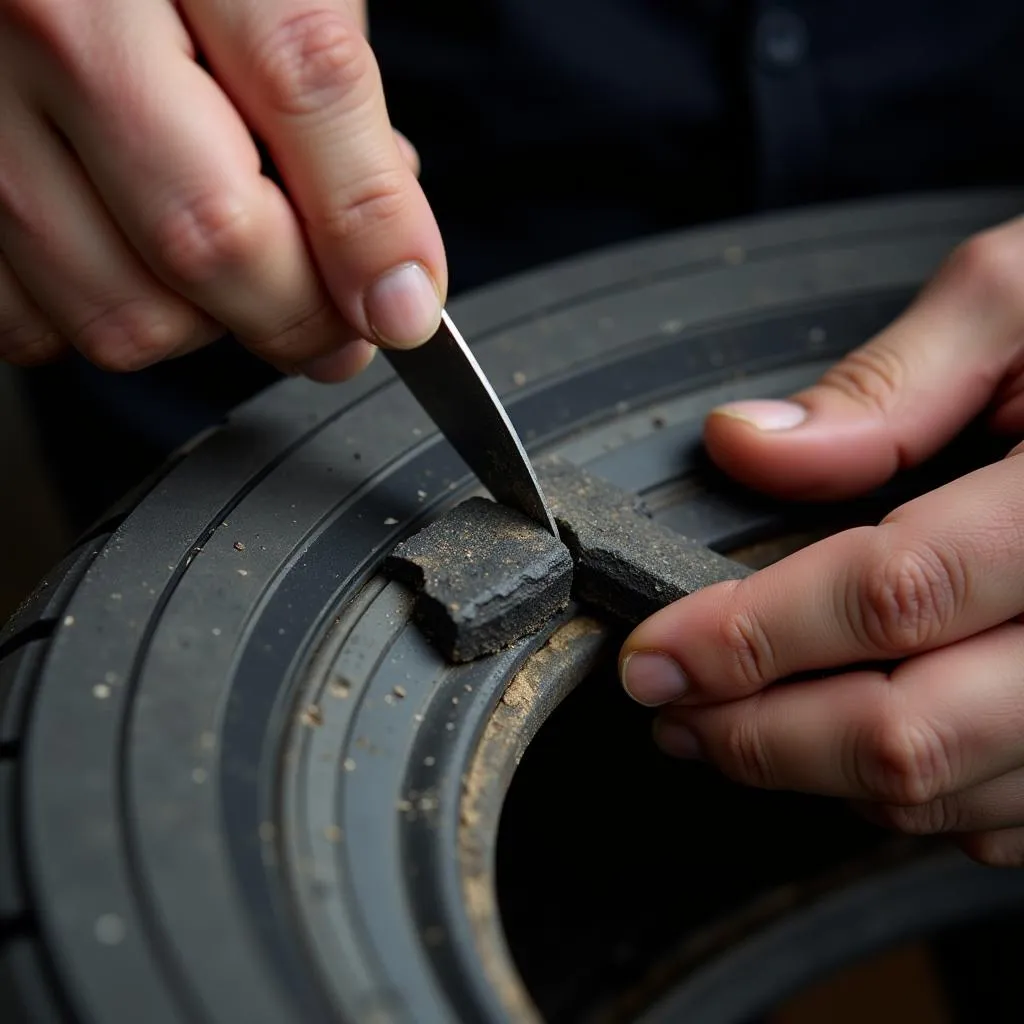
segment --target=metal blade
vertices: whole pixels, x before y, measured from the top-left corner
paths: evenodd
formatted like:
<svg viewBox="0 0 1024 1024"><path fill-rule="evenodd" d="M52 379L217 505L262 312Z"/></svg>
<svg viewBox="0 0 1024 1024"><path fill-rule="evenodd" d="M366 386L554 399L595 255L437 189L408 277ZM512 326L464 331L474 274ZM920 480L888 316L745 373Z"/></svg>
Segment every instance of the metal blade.
<svg viewBox="0 0 1024 1024"><path fill-rule="evenodd" d="M527 454L505 410L470 349L445 311L436 335L419 348L404 351L384 350L393 368L445 436L497 501L517 509L558 535L554 520Z"/></svg>

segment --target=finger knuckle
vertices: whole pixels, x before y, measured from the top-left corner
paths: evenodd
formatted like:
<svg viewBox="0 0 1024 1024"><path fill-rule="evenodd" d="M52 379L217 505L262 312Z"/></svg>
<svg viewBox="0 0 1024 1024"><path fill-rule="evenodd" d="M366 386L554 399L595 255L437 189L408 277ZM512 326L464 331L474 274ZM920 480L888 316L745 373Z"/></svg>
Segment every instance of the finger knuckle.
<svg viewBox="0 0 1024 1024"><path fill-rule="evenodd" d="M225 192L215 192L194 197L177 205L161 217L154 226L153 237L158 261L179 281L198 286L204 285L214 280L225 271L253 259L261 244L259 228L247 204L235 196Z"/></svg>
<svg viewBox="0 0 1024 1024"><path fill-rule="evenodd" d="M164 359L188 339L188 329L182 318L171 315L145 302L131 302L106 310L79 328L71 339L75 347L101 369L119 373L132 372Z"/></svg>
<svg viewBox="0 0 1024 1024"><path fill-rule="evenodd" d="M887 344L879 341L853 351L827 371L820 380L821 385L843 394L858 404L870 410L885 413L896 395L900 394L907 375L904 361L899 352Z"/></svg>
<svg viewBox="0 0 1024 1024"><path fill-rule="evenodd" d="M860 788L873 800L887 804L918 809L939 799L951 789L955 771L954 746L936 730L925 724L890 715L880 719L875 727L867 733L867 742L855 755Z"/></svg>
<svg viewBox="0 0 1024 1024"><path fill-rule="evenodd" d="M884 805L878 808L878 813L884 824L893 829L908 835L935 835L959 830L961 818L957 803L949 798L940 798L918 806Z"/></svg>
<svg viewBox="0 0 1024 1024"><path fill-rule="evenodd" d="M258 81L272 110L288 115L306 115L334 107L353 95L370 77L374 64L372 53L359 26L351 17L336 9L325 8L301 12L280 22L257 46L254 61Z"/></svg>
<svg viewBox="0 0 1024 1024"><path fill-rule="evenodd" d="M897 654L918 650L934 642L952 623L960 610L964 585L964 574L956 559L933 547L904 547L892 551L886 550L866 560L852 617L858 625L866 646L879 652Z"/></svg>
<svg viewBox="0 0 1024 1024"><path fill-rule="evenodd" d="M985 304L992 304L999 308L1011 308L1024 317L1024 246L1018 237L1018 232L1002 227L981 232L960 245L951 256L949 270L969 293Z"/></svg>
<svg viewBox="0 0 1024 1024"><path fill-rule="evenodd" d="M327 210L317 221L317 231L333 242L344 245L369 234L388 230L389 226L401 220L407 211L408 203L405 178L396 172L389 170L379 172L356 186L344 200L335 207Z"/></svg>
<svg viewBox="0 0 1024 1024"><path fill-rule="evenodd" d="M766 789L778 788L771 756L756 722L756 715L740 717L726 732L721 748L720 768L731 778L742 783Z"/></svg>

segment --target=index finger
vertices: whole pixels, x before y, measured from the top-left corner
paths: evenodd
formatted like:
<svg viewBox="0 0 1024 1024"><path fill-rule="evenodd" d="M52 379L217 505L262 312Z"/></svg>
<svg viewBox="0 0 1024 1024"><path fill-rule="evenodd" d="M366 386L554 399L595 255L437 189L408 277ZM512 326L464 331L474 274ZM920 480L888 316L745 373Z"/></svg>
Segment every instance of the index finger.
<svg viewBox="0 0 1024 1024"><path fill-rule="evenodd" d="M719 584L689 596L659 611L631 634L623 648L622 673L626 690L643 703L656 704L678 699L694 702L737 699L796 673L898 658L943 646L1010 619L1024 610L1024 583L1019 524L1024 518L1024 463L1015 456L965 476L899 508L876 527L856 528L818 542L739 582Z"/></svg>
<svg viewBox="0 0 1024 1024"><path fill-rule="evenodd" d="M316 260L332 298L352 326L366 338L399 348L422 343L436 331L447 286L447 271L440 234L424 194L401 153L390 126L378 66L363 32L357 6L341 0L189 0L183 4L191 26L219 80L251 127L266 142L300 214Z"/></svg>
<svg viewBox="0 0 1024 1024"><path fill-rule="evenodd" d="M736 781L765 788L790 789L899 806L921 806L1001 776L1021 765L1024 694L1019 684L1021 658L1024 653L1024 626L1009 623L954 645L904 661L891 673L864 670L775 688L750 698L702 708L669 707L660 711L655 733L659 745L670 754L705 757Z"/></svg>

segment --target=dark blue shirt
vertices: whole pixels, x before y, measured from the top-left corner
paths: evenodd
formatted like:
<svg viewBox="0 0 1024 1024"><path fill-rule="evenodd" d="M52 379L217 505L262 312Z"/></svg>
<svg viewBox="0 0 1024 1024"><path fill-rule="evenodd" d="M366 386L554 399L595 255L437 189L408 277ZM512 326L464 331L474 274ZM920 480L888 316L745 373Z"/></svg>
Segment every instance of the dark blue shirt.
<svg viewBox="0 0 1024 1024"><path fill-rule="evenodd" d="M1024 1L1011 0L793 0L787 3L728 0L440 0L418 5L403 0L369 0L372 39L381 65L393 120L419 146L424 164L423 182L442 224L451 257L454 289L600 244L741 213L815 201L963 185L1020 183L1024 178Z"/></svg>

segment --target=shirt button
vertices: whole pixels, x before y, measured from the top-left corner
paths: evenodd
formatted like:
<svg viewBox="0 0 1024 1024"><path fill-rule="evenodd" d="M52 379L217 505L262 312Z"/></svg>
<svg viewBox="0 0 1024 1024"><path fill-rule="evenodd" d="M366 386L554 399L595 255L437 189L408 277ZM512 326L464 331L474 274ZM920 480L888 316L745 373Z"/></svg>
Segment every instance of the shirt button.
<svg viewBox="0 0 1024 1024"><path fill-rule="evenodd" d="M803 19L793 12L783 8L773 8L765 13L758 21L755 29L754 46L757 58L761 65L771 70L787 70L800 64L806 56L809 40L807 27Z"/></svg>

